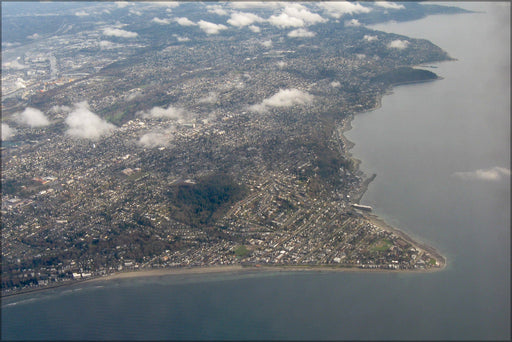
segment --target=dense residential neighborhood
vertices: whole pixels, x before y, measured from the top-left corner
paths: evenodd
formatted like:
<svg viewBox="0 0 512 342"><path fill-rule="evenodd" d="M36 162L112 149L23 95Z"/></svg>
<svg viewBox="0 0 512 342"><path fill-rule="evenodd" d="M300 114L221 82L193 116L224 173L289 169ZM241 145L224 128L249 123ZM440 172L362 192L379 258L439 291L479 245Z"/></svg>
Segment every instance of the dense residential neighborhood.
<svg viewBox="0 0 512 342"><path fill-rule="evenodd" d="M335 20L308 26L310 34L297 35L267 23L256 29L226 27L219 33L201 31L199 23L184 27L177 19L164 26L153 20L159 9L145 12L146 19L114 29L111 23L69 25L21 47L6 49L2 69L2 293L7 294L22 290L137 269L226 265L326 266L410 270L441 268L445 260L436 252L381 224L358 203L372 177L364 174L350 154L351 144L343 135L354 115L379 107L381 96L397 83L436 80L436 74L412 67L450 58L444 51L427 41L390 34Z"/></svg>

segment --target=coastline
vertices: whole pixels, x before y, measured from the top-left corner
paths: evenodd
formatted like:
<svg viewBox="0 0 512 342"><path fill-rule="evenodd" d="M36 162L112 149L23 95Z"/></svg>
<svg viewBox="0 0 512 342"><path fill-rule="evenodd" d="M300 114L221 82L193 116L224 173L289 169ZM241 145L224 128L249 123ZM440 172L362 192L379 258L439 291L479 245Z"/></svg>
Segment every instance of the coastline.
<svg viewBox="0 0 512 342"><path fill-rule="evenodd" d="M381 218L374 214L366 213L362 216L373 224L377 226L398 236L413 245L415 248L424 250L430 254L439 262L439 267L432 269L428 269L433 271L445 269L447 264L447 260L445 256L441 255L434 247L427 244L418 239L411 238L408 234L401 230L388 224Z"/></svg>
<svg viewBox="0 0 512 342"><path fill-rule="evenodd" d="M180 275L223 274L258 273L273 272L321 272L326 273L339 272L362 273L396 273L419 274L436 272L444 270L446 267L445 257L441 255L432 247L412 239L405 233L389 225L373 214L369 214L371 218L364 215L364 217L374 224L383 229L394 233L415 246L419 247L432 254L438 260L443 260L439 267L426 268L422 269L397 269L375 268L363 268L356 265L323 264L315 265L281 265L277 264L257 265L244 265L240 264L226 265L198 266L165 268L153 268L118 272L86 279L72 281L45 287L40 287L24 290L14 293L4 294L0 298L15 298L19 296L32 293L48 291L53 289L62 288L66 288L83 284L100 283L106 281L156 277Z"/></svg>
<svg viewBox="0 0 512 342"><path fill-rule="evenodd" d="M245 266L240 263L231 265L222 265L163 268L155 268L117 272L91 278L70 281L49 286L32 288L9 294L2 294L0 298L14 297L20 295L88 283L120 279L127 279L173 275L207 274L224 273L237 273L250 271L263 272L277 271L282 272L295 272L299 271L320 272L364 272L395 273L427 273L440 271L446 269L447 259L434 248L418 239L413 239L406 233L390 225L377 215L368 213L361 213L363 218L376 226L401 238L412 245L417 249L425 251L435 258L440 266L423 269L404 269L364 268L354 265L323 264L319 265L282 265L274 264ZM355 163L356 173L360 175L363 179L360 190L352 198L358 204L366 192L370 183L378 176L374 174L369 177L359 168L361 160L354 158L350 151L356 144L348 139L343 134L352 129L351 123L357 113L350 113L340 121L341 134L339 136L343 143L343 153ZM393 85L389 91L377 96L375 106L360 113L369 113L382 107L382 97L391 93L394 86L435 81L443 78L439 77L437 79L408 82Z"/></svg>
<svg viewBox="0 0 512 342"><path fill-rule="evenodd" d="M272 265L244 266L239 264L237 265L225 265L203 266L184 268L163 268L123 272L111 274L106 276L81 281L78 283L92 283L120 279L128 279L177 275L210 274L233 274L247 272L256 272L260 273L269 272L360 272L366 273L368 272L391 273L429 273L442 270L444 267L425 269L411 269L405 270L361 268L357 266L341 266L334 264L310 265Z"/></svg>
<svg viewBox="0 0 512 342"><path fill-rule="evenodd" d="M435 258L439 265L438 267L426 270L424 271L437 271L445 269L447 265L447 258L433 247L424 242L419 239L413 239L405 232L397 228L392 226L375 214L367 213L361 213L362 217L378 227L389 232L396 235L412 245L417 249L423 250ZM341 120L341 138L344 144L344 154L350 158L356 165L357 171L364 179L360 191L353 197L354 203L359 203L362 198L367 191L369 184L378 176L375 173L368 177L360 168L361 160L354 157L350 151L356 144L348 139L343 134L352 129L351 123L357 113L351 113ZM370 113L382 107L382 99L384 95L392 94L392 90L395 86L406 85L430 82L445 79L437 75L436 79L414 81L392 84L390 89L386 92L377 96L376 105L369 109L359 113ZM415 272L418 270L400 270L400 272L407 271L411 271Z"/></svg>
<svg viewBox="0 0 512 342"><path fill-rule="evenodd" d="M422 83L426 83L441 80L445 79L443 77L437 76L437 78L431 79L420 80L412 81L408 81L393 83L390 85L393 87L404 85L408 85Z"/></svg>
<svg viewBox="0 0 512 342"><path fill-rule="evenodd" d="M66 288L85 284L100 283L106 281L156 277L181 275L220 274L259 273L272 272L320 272L325 273L340 272L363 273L430 273L443 270L445 266L427 269L403 269L363 268L356 266L330 264L312 265L264 265L244 266L240 264L234 265L199 266L176 268L160 268L125 271L87 279L71 281L58 285L31 289L1 296L1 298L15 298L22 295L39 292L47 291L58 288Z"/></svg>

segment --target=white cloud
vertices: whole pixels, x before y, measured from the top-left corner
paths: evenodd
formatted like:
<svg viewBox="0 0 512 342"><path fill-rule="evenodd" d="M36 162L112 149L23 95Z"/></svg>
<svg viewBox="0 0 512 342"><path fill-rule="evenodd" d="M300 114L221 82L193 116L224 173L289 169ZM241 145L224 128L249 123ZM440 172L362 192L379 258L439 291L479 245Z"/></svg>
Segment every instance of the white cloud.
<svg viewBox="0 0 512 342"><path fill-rule="evenodd" d="M125 24L118 21L116 21L116 23L112 25L111 26L111 27L116 28L121 28L129 25L127 24Z"/></svg>
<svg viewBox="0 0 512 342"><path fill-rule="evenodd" d="M147 2L142 2L145 4L149 4L157 6L165 7L170 8L174 8L180 6L181 3L177 1L149 1Z"/></svg>
<svg viewBox="0 0 512 342"><path fill-rule="evenodd" d="M496 166L492 168L488 169L479 169L474 171L466 172L456 172L452 174L452 176L463 180L470 180L493 181L499 181L507 179L505 178L510 178L511 174L511 170L506 168Z"/></svg>
<svg viewBox="0 0 512 342"><path fill-rule="evenodd" d="M18 58L13 61L4 63L3 66L4 68L11 69L20 70L28 68L28 66L20 63L19 60L19 58Z"/></svg>
<svg viewBox="0 0 512 342"><path fill-rule="evenodd" d="M405 40L393 40L386 46L389 48L393 48L401 50L405 49L408 46L409 42Z"/></svg>
<svg viewBox="0 0 512 342"><path fill-rule="evenodd" d="M199 27L206 33L209 35L213 34L217 34L222 30L228 29L225 25L212 23L202 20L201 19L198 23Z"/></svg>
<svg viewBox="0 0 512 342"><path fill-rule="evenodd" d="M40 110L34 108L28 107L22 112L17 114L16 118L18 122L22 124L27 125L31 127L39 127L46 126L50 124L49 120L46 117Z"/></svg>
<svg viewBox="0 0 512 342"><path fill-rule="evenodd" d="M128 2L124 1L119 1L115 2L115 3L118 8L124 8L128 6L129 4Z"/></svg>
<svg viewBox="0 0 512 342"><path fill-rule="evenodd" d="M338 81L334 81L330 83L330 86L334 88L342 86L340 85L342 84Z"/></svg>
<svg viewBox="0 0 512 342"><path fill-rule="evenodd" d="M311 37L315 36L315 33L302 28L298 28L300 29L296 29L289 32L288 35L290 37Z"/></svg>
<svg viewBox="0 0 512 342"><path fill-rule="evenodd" d="M179 42L183 42L190 41L190 38L186 37L176 36L176 37L178 41Z"/></svg>
<svg viewBox="0 0 512 342"><path fill-rule="evenodd" d="M278 63L277 61L277 66L281 69L282 69L287 66L287 63L284 61L279 61Z"/></svg>
<svg viewBox="0 0 512 342"><path fill-rule="evenodd" d="M84 101L74 105L74 109L68 116L64 122L68 125L68 129L66 133L74 137L95 140L99 139L100 137L109 133L117 127L104 120L97 115L90 111L88 103Z"/></svg>
<svg viewBox="0 0 512 342"><path fill-rule="evenodd" d="M260 42L261 45L267 48L271 48L273 45L273 43L271 39L270 39L268 40L267 40Z"/></svg>
<svg viewBox="0 0 512 342"><path fill-rule="evenodd" d="M121 37L124 38L134 38L138 36L139 35L135 32L132 32L115 28L106 28L103 30L103 34L107 36Z"/></svg>
<svg viewBox="0 0 512 342"><path fill-rule="evenodd" d="M165 25L166 25L170 24L171 20L170 18L165 19L161 19L157 17L154 17L152 20L152 22L154 22L158 24Z"/></svg>
<svg viewBox="0 0 512 342"><path fill-rule="evenodd" d="M50 112L57 114L67 113L71 112L72 108L68 106L62 105L55 105L50 108Z"/></svg>
<svg viewBox="0 0 512 342"><path fill-rule="evenodd" d="M208 5L207 7L206 5L208 13L213 13L219 15L224 16L228 15L228 12L220 6L218 5Z"/></svg>
<svg viewBox="0 0 512 342"><path fill-rule="evenodd" d="M167 146L169 142L169 140L168 136L162 133L152 132L142 135L139 139L139 144L145 147L153 148L156 147L163 146Z"/></svg>
<svg viewBox="0 0 512 342"><path fill-rule="evenodd" d="M378 37L376 36L366 35L363 37L366 41L370 42L373 41L378 40Z"/></svg>
<svg viewBox="0 0 512 342"><path fill-rule="evenodd" d="M397 4L393 2L381 1L377 1L376 0L375 5L378 6L388 9L404 9L405 7L401 4Z"/></svg>
<svg viewBox="0 0 512 342"><path fill-rule="evenodd" d="M196 24L187 18L185 17L179 17L181 18L177 18L176 21L179 25L184 26L191 26L198 25Z"/></svg>
<svg viewBox="0 0 512 342"><path fill-rule="evenodd" d="M268 98L264 99L261 103L250 106L249 110L260 112L266 111L268 107L289 107L297 104L302 105L307 104L312 102L314 98L313 95L307 93L297 89L281 89L279 92Z"/></svg>
<svg viewBox="0 0 512 342"><path fill-rule="evenodd" d="M270 1L232 1L234 2L229 2L229 4L232 8L243 9L267 9L278 8L282 7L280 2Z"/></svg>
<svg viewBox="0 0 512 342"><path fill-rule="evenodd" d="M352 19L350 20L345 22L344 25L348 27L356 27L361 26L361 23L356 19Z"/></svg>
<svg viewBox="0 0 512 342"><path fill-rule="evenodd" d="M183 119L184 115L184 110L181 108L175 107L171 105L170 105L166 108L165 108L157 106L153 107L146 115L146 113L142 113L143 117L158 118L164 118L176 120L180 120Z"/></svg>
<svg viewBox="0 0 512 342"><path fill-rule="evenodd" d="M247 26L252 24L255 22L262 22L265 20L264 19L252 13L236 12L235 12L231 14L230 19L227 20L227 24L228 23L233 26L240 27Z"/></svg>
<svg viewBox="0 0 512 342"><path fill-rule="evenodd" d="M27 36L28 39L34 39L34 40L39 38L41 36L37 33L35 33L32 35Z"/></svg>
<svg viewBox="0 0 512 342"><path fill-rule="evenodd" d="M304 26L304 22L303 20L299 18L293 17L284 12L279 15L272 15L268 20L271 25L281 28L296 27L300 27Z"/></svg>
<svg viewBox="0 0 512 342"><path fill-rule="evenodd" d="M319 14L310 12L305 6L295 3L286 3L282 12L278 15L272 15L268 20L269 23L280 28L295 27L303 27L303 26L326 22L327 20L321 17Z"/></svg>
<svg viewBox="0 0 512 342"><path fill-rule="evenodd" d="M1 45L7 47L7 48L10 47L17 46L21 44L18 42L1 42Z"/></svg>
<svg viewBox="0 0 512 342"><path fill-rule="evenodd" d="M327 20L321 17L319 14L310 12L307 8L302 5L296 3L286 4L283 13L284 13L291 17L297 18L301 20L306 24L309 25L326 22Z"/></svg>
<svg viewBox="0 0 512 342"><path fill-rule="evenodd" d="M218 100L218 93L214 92L209 92L208 96L203 97L198 100L198 103L207 103L212 104L217 102Z"/></svg>
<svg viewBox="0 0 512 342"><path fill-rule="evenodd" d="M25 81L21 78L17 78L16 82L15 83L16 89L19 89L26 88L26 81Z"/></svg>
<svg viewBox="0 0 512 342"><path fill-rule="evenodd" d="M134 9L130 9L129 12L131 14L138 15L136 16L141 16L142 14L142 12Z"/></svg>
<svg viewBox="0 0 512 342"><path fill-rule="evenodd" d="M109 41L107 41L103 40L99 42L99 47L102 49L107 49L115 47L115 44Z"/></svg>
<svg viewBox="0 0 512 342"><path fill-rule="evenodd" d="M346 14L350 14L367 13L371 11L371 8L365 7L360 4L356 2L356 3L345 1L337 1L329 2L331 1L326 1L316 4L321 8L329 15L335 18L339 18Z"/></svg>
<svg viewBox="0 0 512 342"><path fill-rule="evenodd" d="M125 98L126 101L132 101L137 98L141 97L143 95L141 90L137 88L136 89L132 89L132 90L128 92L127 96Z"/></svg>
<svg viewBox="0 0 512 342"><path fill-rule="evenodd" d="M259 33L261 31L260 27L254 25L250 25L249 28L252 32L257 33Z"/></svg>
<svg viewBox="0 0 512 342"><path fill-rule="evenodd" d="M10 127L6 124L2 123L1 126L1 140L4 141L8 140L15 135L15 130Z"/></svg>
<svg viewBox="0 0 512 342"><path fill-rule="evenodd" d="M74 13L76 15L74 16L79 16L79 17L83 16L87 16L90 14L84 11L78 11Z"/></svg>

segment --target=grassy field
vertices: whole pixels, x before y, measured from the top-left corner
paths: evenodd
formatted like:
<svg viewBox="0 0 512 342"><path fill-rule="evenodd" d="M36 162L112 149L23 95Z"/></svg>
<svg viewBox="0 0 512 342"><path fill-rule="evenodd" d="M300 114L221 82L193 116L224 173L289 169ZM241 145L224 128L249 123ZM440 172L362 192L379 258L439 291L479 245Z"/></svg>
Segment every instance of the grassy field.
<svg viewBox="0 0 512 342"><path fill-rule="evenodd" d="M388 250L392 245L392 244L389 240L385 239L384 239L377 242L370 247L370 251L375 252L383 252Z"/></svg>

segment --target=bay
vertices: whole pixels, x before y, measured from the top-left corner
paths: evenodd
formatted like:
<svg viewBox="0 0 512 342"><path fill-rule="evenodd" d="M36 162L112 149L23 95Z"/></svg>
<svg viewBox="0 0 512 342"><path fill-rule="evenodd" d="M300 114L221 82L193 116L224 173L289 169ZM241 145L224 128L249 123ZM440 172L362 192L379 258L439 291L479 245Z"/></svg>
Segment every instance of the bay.
<svg viewBox="0 0 512 342"><path fill-rule="evenodd" d="M378 25L377 29L430 40L447 51L456 61L437 63L432 70L445 79L439 81L396 87L391 95L384 96L380 110L356 115L347 137L356 144L352 151L366 173L378 174L362 200L390 223L439 249L448 258L448 267L440 272L415 274L403 273L240 272L235 274L175 275L83 284L2 299L2 339L42 340L157 339L324 339L337 340L352 339L375 340L419 339L442 340L467 339L510 339L510 175L505 174L510 164L510 3L469 3L461 5L484 12L452 16L433 16L413 22Z"/></svg>

